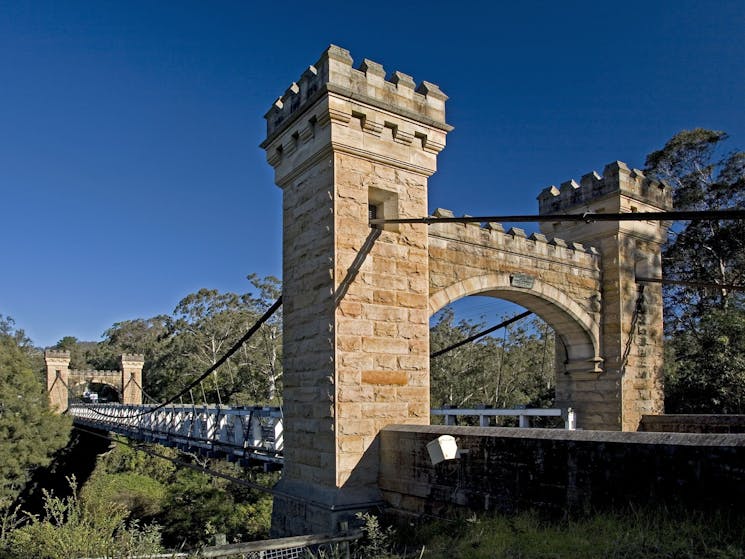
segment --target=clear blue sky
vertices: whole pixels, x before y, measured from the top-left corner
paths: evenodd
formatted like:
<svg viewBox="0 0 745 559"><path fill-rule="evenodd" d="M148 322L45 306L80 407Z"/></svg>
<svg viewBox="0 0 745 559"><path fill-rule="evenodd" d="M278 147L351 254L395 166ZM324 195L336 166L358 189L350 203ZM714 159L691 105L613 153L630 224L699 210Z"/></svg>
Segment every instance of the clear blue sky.
<svg viewBox="0 0 745 559"><path fill-rule="evenodd" d="M0 262L0 314L12 316L37 345L48 346L67 334L94 341L116 321L170 312L183 296L202 287L245 292L247 273L281 275L281 196L259 145L265 133L263 115L273 101L332 42L350 50L356 64L366 57L421 80L438 83L449 96L448 121L455 126L430 185L430 208L443 207L473 215L538 212L535 197L543 187L572 179L617 159L641 168L646 154L681 129L701 126L729 131L731 148L745 149L745 5L744 1L506 2L382 1L375 2L129 1L28 1L0 3L0 215L3 223Z"/></svg>

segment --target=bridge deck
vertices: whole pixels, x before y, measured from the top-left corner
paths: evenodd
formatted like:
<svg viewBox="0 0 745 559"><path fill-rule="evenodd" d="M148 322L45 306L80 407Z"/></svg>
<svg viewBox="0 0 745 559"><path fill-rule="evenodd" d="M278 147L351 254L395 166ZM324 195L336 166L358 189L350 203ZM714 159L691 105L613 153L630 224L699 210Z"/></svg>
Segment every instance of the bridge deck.
<svg viewBox="0 0 745 559"><path fill-rule="evenodd" d="M282 414L280 408L260 407L232 408L212 406L169 406L153 411L154 405L86 404L70 404L68 414L72 416L75 425L114 432L132 439L147 441L213 456L222 456L230 460L264 463L267 467L283 464L283 441Z"/></svg>

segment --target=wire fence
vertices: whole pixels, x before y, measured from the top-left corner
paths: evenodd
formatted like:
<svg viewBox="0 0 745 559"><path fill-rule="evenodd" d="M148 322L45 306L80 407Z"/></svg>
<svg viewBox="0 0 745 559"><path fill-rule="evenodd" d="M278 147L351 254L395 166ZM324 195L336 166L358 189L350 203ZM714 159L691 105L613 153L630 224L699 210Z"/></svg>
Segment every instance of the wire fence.
<svg viewBox="0 0 745 559"><path fill-rule="evenodd" d="M233 559L311 559L320 558L351 559L351 543L360 539L363 535L361 531L350 531L333 535L329 534L299 536L242 543L230 544L208 547L192 552L179 552L143 555L128 558L130 559L205 559L210 558ZM80 558L81 559L115 559L111 557Z"/></svg>

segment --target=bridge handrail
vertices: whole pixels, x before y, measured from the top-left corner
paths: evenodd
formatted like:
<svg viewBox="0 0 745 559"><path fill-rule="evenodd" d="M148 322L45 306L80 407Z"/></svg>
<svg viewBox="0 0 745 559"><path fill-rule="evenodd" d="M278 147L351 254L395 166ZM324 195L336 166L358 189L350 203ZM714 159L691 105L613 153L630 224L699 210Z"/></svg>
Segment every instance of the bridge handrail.
<svg viewBox="0 0 745 559"><path fill-rule="evenodd" d="M431 415L438 416L445 416L445 425L455 425L457 417L469 416L474 417L479 417L479 425L483 427L489 426L489 418L500 416L515 416L519 418L519 427L523 428L530 427L530 417L563 417L565 422L565 428L573 431L576 427L576 416L572 408L563 409L559 408L434 408L430 410Z"/></svg>
<svg viewBox="0 0 745 559"><path fill-rule="evenodd" d="M138 405L130 404L126 405L109 403L95 404L82 404L76 403L69 406L67 413L73 417L75 422L90 427L114 431L131 438L152 441L172 446L187 445L201 452L220 452L230 456L256 459L266 462L281 462L283 450L283 426L281 407L257 406L231 408L213 405L171 405L157 409L154 413L134 413L154 407L146 404Z"/></svg>

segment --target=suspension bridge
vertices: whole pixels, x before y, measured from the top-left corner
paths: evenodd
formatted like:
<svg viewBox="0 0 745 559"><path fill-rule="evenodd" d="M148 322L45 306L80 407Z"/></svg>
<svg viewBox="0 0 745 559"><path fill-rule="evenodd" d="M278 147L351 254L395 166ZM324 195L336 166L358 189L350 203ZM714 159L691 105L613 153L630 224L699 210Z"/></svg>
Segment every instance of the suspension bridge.
<svg viewBox="0 0 745 559"><path fill-rule="evenodd" d="M535 505L595 509L601 492L622 499L612 491L639 488L638 498L690 495L690 503L702 502L694 491L682 492L685 465L738 463L740 442L707 441L708 448L729 448L704 452L691 441L637 432L645 416L663 414L662 247L672 220L697 217L673 212L670 187L619 161L539 192L539 216L457 217L447 209L427 210L427 184L452 128L445 119L446 95L434 83L415 79L366 59L355 67L349 51L332 45L268 108L263 148L283 194L283 295L261 319L283 306L283 409L184 406L178 399L205 379L261 327L261 320L207 371L166 402L145 406L135 388L142 385L140 356L122 356L121 405L73 405L68 409L76 424L268 464L283 464L282 478L274 489L273 534L278 535L336 532L358 512L385 505L406 513L437 513L450 506L513 510ZM431 425L429 317L448 304L469 295L485 295L514 302L548 322L556 334L556 405L570 424L570 407L580 430L490 429ZM52 404L67 411L69 371L61 355L48 355L47 384ZM443 464L432 464L426 452L444 436L466 446ZM724 473L721 495L740 495L745 481ZM540 234L500 225L515 221L540 223ZM742 211L706 215L705 219L742 219ZM668 476L678 483L671 493L657 483ZM666 445L663 454L649 455L656 445ZM701 467L689 476L701 485ZM489 413L475 414L487 425ZM701 498L717 494L718 486Z"/></svg>

